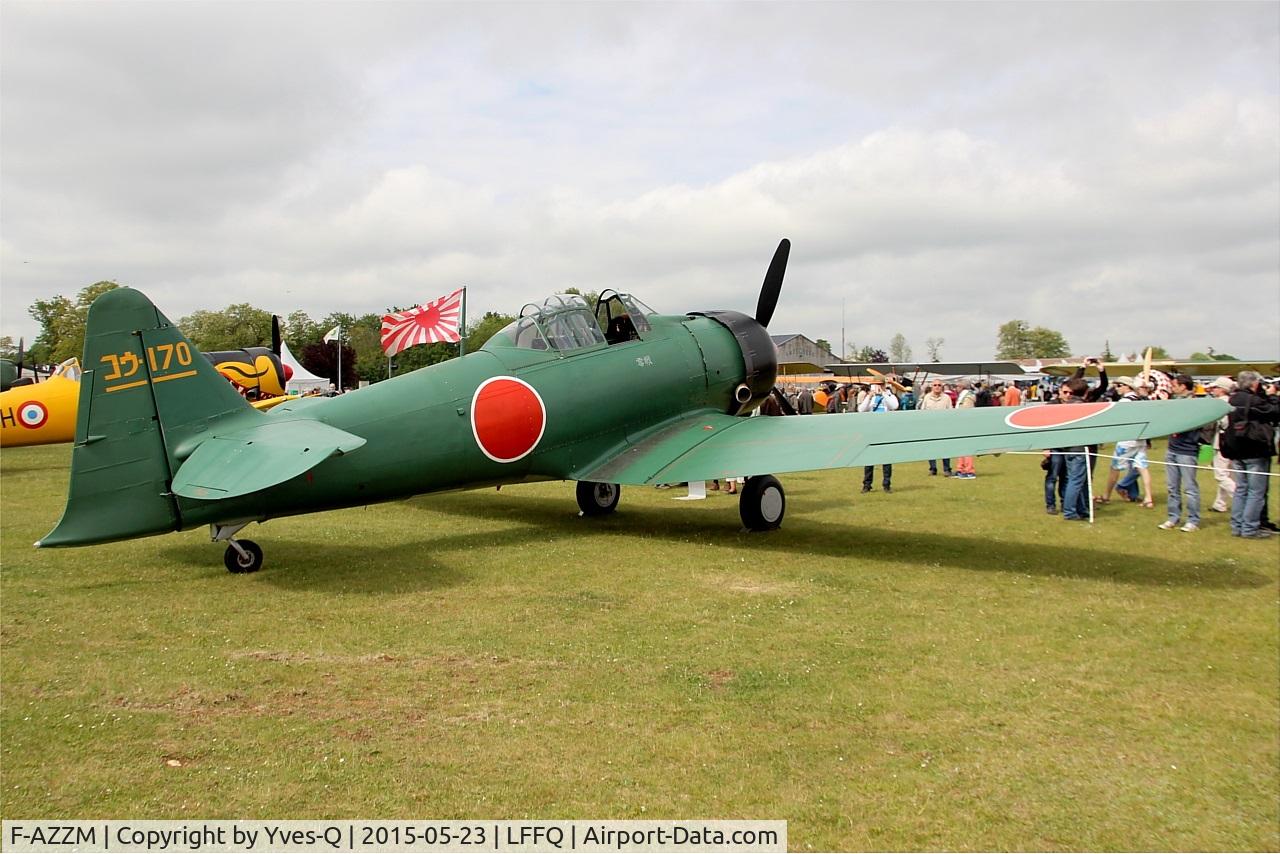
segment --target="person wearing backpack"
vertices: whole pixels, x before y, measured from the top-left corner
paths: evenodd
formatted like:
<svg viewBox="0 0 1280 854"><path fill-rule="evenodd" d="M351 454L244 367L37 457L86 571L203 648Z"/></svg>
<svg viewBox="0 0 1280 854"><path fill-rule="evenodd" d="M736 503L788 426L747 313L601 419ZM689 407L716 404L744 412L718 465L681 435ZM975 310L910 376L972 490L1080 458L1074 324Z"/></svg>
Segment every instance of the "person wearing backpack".
<svg viewBox="0 0 1280 854"><path fill-rule="evenodd" d="M1275 452L1275 425L1280 418L1280 405L1263 395L1260 373L1244 370L1237 375L1238 388L1227 400L1233 408L1227 417L1227 425L1219 441L1221 453L1235 464L1237 485L1233 494L1230 521L1232 535L1250 539L1267 539L1273 534L1260 526L1271 459Z"/></svg>

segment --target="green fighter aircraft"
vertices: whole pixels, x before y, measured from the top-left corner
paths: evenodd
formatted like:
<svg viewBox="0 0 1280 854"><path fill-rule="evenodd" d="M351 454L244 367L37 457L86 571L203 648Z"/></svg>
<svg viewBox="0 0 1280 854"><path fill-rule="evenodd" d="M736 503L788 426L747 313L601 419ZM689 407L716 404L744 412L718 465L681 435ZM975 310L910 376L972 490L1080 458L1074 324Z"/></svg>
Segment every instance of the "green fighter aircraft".
<svg viewBox="0 0 1280 854"><path fill-rule="evenodd" d="M783 520L786 497L775 473L1097 443L1165 435L1212 421L1228 411L1227 404L1212 400L802 417L747 417L775 388L776 352L766 328L778 300L790 244L783 240L766 274L754 318L731 310L660 316L629 295L606 290L592 308L579 296L559 295L523 309L517 319L475 352L335 398L296 399L263 414L249 406L154 305L138 291L120 287L97 298L89 313L68 501L60 522L37 546L56 547L95 544L209 525L213 541L226 541L225 565L231 572L253 572L264 562L260 547L235 535L249 523L315 511L376 503L430 492L551 479L576 480L578 505L584 517L608 514L618 505L621 486L747 477L740 499L740 517L750 531L775 530Z"/></svg>

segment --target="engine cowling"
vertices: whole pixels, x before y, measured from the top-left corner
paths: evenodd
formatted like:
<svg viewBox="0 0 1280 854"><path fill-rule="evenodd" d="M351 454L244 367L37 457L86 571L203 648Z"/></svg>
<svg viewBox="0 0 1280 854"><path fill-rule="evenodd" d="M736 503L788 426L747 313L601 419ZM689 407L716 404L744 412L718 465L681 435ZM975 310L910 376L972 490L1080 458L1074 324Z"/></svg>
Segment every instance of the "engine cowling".
<svg viewBox="0 0 1280 854"><path fill-rule="evenodd" d="M761 403L769 394L776 383L778 363L777 350L766 328L754 319L739 312L727 310L691 312L691 316L705 317L728 329L738 344L743 359L744 379L734 391L729 411L735 415L750 411Z"/></svg>

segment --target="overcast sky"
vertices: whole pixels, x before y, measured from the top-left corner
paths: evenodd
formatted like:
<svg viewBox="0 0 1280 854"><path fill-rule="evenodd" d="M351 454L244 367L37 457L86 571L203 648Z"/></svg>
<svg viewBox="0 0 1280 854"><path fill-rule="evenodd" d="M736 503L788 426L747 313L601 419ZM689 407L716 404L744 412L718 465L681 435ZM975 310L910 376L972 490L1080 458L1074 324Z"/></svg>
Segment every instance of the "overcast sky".
<svg viewBox="0 0 1280 854"><path fill-rule="evenodd" d="M943 359L990 358L999 324L1014 317L1061 331L1077 354L1161 344L1180 357L1209 346L1251 359L1280 354L1280 3L896 4L852 3L437 3L5 2L0 6L0 334L35 336L30 303L107 278L142 289L171 318L246 301L278 313L379 312L469 287L469 312L510 312L566 287L628 290L664 313L729 307L750 313L777 240L792 239L791 265L771 331L840 341L842 303L848 341L885 347L901 331L921 359L929 336L944 338Z"/></svg>

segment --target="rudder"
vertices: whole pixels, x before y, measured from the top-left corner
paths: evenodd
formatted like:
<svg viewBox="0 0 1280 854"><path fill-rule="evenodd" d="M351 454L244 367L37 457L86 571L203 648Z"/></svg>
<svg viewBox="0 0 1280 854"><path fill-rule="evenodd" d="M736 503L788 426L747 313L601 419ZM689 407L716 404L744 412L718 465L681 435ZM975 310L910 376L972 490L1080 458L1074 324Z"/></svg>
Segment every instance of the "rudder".
<svg viewBox="0 0 1280 854"><path fill-rule="evenodd" d="M121 287L103 294L92 304L88 316L76 432L67 505L57 527L35 545L42 547L85 545L173 531L182 527L179 504L170 489L174 471L216 424L254 423L263 416L249 406L161 312L139 291Z"/></svg>

